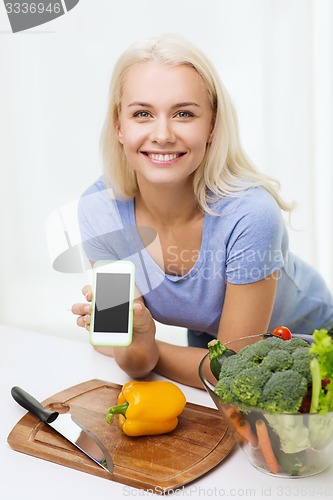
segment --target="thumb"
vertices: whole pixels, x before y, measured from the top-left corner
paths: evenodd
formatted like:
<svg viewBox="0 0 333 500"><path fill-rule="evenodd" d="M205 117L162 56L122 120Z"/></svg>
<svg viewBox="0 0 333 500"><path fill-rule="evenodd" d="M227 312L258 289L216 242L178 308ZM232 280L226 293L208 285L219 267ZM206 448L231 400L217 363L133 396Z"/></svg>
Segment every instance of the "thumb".
<svg viewBox="0 0 333 500"><path fill-rule="evenodd" d="M135 302L134 305L134 326L135 330L142 329L146 330L148 326L152 319L151 315L148 309L140 302Z"/></svg>
<svg viewBox="0 0 333 500"><path fill-rule="evenodd" d="M137 317L138 316L142 315L144 310L142 305L141 302L135 302L134 305L134 313Z"/></svg>

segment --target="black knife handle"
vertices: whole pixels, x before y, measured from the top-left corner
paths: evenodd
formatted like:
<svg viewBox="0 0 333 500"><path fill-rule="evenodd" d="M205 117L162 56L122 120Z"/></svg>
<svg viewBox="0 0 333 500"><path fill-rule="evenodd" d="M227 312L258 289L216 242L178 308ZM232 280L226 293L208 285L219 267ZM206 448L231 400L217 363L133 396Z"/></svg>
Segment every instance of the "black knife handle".
<svg viewBox="0 0 333 500"><path fill-rule="evenodd" d="M39 418L46 423L50 423L54 421L58 417L59 413L57 412L52 412L44 409L44 407L32 396L19 387L17 385L11 389L11 394L15 401L21 406Z"/></svg>

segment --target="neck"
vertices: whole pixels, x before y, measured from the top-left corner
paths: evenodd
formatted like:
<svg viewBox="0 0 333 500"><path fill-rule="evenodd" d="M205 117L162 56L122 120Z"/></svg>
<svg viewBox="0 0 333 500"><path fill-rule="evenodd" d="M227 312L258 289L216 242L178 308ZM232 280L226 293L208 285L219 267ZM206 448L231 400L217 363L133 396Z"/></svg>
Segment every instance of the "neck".
<svg viewBox="0 0 333 500"><path fill-rule="evenodd" d="M179 188L175 186L167 187L155 187L152 190L151 187L139 186L140 190L139 194L135 197L136 205L153 219L156 223L177 226L179 226L191 220L199 215L203 214L199 207L191 185Z"/></svg>

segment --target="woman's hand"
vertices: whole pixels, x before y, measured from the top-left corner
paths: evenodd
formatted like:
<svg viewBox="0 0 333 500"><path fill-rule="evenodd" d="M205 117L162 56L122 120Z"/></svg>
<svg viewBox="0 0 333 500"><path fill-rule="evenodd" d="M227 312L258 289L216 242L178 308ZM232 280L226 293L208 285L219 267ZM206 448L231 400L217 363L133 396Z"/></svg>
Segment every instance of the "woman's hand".
<svg viewBox="0 0 333 500"><path fill-rule="evenodd" d="M78 316L76 322L78 326L83 327L88 331L90 330L91 308L92 294L92 290L90 285L86 285L82 290L82 292L86 299L88 303L77 303L73 304L72 309L71 308L73 314Z"/></svg>
<svg viewBox="0 0 333 500"><path fill-rule="evenodd" d="M134 301L133 320L133 332L131 344L127 347L106 347L100 346L95 349L107 355L114 356L120 367L130 375L137 378L143 377L150 373L157 363L159 356L158 348L155 340L156 326L151 313L145 305L141 296ZM90 330L91 312L92 290L90 285L87 285L81 290L87 301L86 303L77 303L72 306L72 313L79 316L76 321L78 326L85 328L88 332Z"/></svg>
<svg viewBox="0 0 333 500"><path fill-rule="evenodd" d="M136 300L134 304L133 329L132 341L130 345L126 347L114 347L113 351L116 362L127 374L133 378L145 378L155 367L159 358L159 351L157 343L155 339L156 327L153 317L141 298Z"/></svg>
<svg viewBox="0 0 333 500"><path fill-rule="evenodd" d="M134 301L133 333L141 333L142 334L152 330L154 335L155 333L154 323L150 311L145 306L142 299L139 298ZM76 321L78 326L83 327L87 330L90 331L91 311L92 307L91 303L92 299L92 290L90 285L83 286L82 292L88 302L84 303L77 303L72 306L72 313L79 316Z"/></svg>

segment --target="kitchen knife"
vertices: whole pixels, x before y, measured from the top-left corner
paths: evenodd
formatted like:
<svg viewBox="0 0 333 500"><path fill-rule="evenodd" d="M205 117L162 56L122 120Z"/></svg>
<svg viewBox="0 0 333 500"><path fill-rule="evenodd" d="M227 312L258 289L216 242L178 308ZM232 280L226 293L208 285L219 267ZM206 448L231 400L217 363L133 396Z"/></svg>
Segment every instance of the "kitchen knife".
<svg viewBox="0 0 333 500"><path fill-rule="evenodd" d="M111 456L102 443L94 435L75 419L70 413L60 414L56 411L52 412L47 410L32 396L19 387L16 386L11 389L12 396L17 403L54 429L88 456L96 463L111 474L113 473L113 464Z"/></svg>

